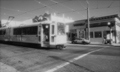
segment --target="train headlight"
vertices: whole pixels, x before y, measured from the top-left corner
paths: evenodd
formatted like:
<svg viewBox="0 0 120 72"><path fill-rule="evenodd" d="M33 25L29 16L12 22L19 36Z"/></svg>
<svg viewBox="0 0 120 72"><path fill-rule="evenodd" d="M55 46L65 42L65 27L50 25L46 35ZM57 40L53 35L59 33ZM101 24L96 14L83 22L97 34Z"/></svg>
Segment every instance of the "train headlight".
<svg viewBox="0 0 120 72"><path fill-rule="evenodd" d="M46 25L45 28L48 28L48 25Z"/></svg>

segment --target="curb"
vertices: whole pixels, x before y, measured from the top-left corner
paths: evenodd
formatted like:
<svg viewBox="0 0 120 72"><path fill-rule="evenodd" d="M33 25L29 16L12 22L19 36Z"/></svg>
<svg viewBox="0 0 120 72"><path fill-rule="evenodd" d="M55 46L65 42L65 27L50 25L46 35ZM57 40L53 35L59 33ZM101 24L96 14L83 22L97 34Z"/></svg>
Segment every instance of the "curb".
<svg viewBox="0 0 120 72"><path fill-rule="evenodd" d="M112 46L119 47L120 45L120 44L67 44L65 45L70 45L83 46Z"/></svg>
<svg viewBox="0 0 120 72"><path fill-rule="evenodd" d="M72 47L72 45L79 46L110 46L110 45L98 44L66 44L67 46L71 45Z"/></svg>

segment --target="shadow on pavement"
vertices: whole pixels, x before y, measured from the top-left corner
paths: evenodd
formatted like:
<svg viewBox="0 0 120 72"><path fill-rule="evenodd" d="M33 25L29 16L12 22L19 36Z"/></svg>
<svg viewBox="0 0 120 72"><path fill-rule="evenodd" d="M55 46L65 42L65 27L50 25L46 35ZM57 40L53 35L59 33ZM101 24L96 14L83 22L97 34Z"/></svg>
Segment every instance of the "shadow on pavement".
<svg viewBox="0 0 120 72"><path fill-rule="evenodd" d="M10 42L0 41L1 44L5 44L10 45L23 47L30 48L39 49L43 49L45 50L56 49L54 48L42 47L38 44L32 43L28 43L16 42Z"/></svg>
<svg viewBox="0 0 120 72"><path fill-rule="evenodd" d="M120 56L120 52L104 52L101 51L97 52L91 53L91 55L98 55L111 56L118 56L119 57Z"/></svg>
<svg viewBox="0 0 120 72"><path fill-rule="evenodd" d="M75 63L61 58L56 56L48 56L56 60L60 60L66 62L68 62L73 65L83 69L88 71L91 72L96 72L85 67Z"/></svg>

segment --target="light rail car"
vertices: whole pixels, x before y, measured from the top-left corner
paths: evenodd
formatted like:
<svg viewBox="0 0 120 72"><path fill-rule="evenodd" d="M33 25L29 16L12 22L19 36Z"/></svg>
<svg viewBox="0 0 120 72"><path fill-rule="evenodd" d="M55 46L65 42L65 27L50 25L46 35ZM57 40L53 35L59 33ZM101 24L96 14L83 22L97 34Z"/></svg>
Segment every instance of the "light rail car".
<svg viewBox="0 0 120 72"><path fill-rule="evenodd" d="M0 28L0 39L1 41L14 42L30 43L40 44L39 45L41 46L39 47L57 48L62 49L60 48L65 48L65 44L67 43L67 36L65 30L65 24L60 22L50 22L46 21L48 22L38 22L34 24L34 23L30 25L16 27Z"/></svg>

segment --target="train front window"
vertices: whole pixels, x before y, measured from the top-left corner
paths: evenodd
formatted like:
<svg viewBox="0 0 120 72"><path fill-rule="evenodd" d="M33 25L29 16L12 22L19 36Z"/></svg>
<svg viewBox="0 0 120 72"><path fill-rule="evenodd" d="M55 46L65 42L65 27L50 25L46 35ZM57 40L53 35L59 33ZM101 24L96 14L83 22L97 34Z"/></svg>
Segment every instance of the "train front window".
<svg viewBox="0 0 120 72"><path fill-rule="evenodd" d="M57 26L58 30L58 35L62 35L65 34L65 24L63 23L57 23L58 28Z"/></svg>

